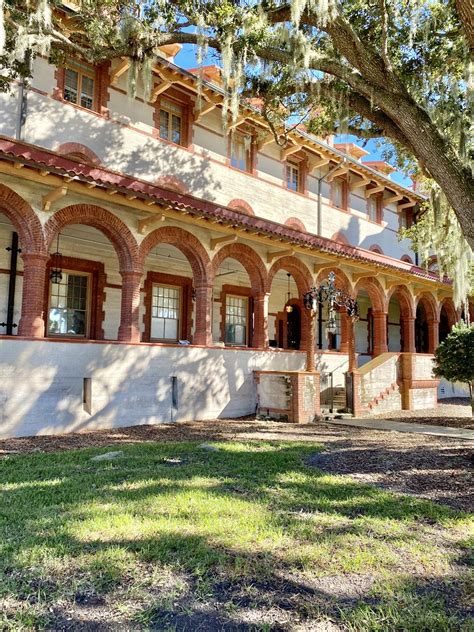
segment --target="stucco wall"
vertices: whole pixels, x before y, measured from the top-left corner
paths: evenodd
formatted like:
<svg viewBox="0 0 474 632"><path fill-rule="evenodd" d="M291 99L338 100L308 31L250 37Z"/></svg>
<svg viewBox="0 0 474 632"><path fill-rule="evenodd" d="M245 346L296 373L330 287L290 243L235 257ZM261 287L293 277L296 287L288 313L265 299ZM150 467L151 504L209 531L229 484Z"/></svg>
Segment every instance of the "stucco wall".
<svg viewBox="0 0 474 632"><path fill-rule="evenodd" d="M254 350L233 350L217 348L181 347L100 343L82 343L15 340L1 339L0 344L0 437L61 433L103 427L115 427L153 423L233 417L254 413L256 399L253 370L296 370L304 368L305 354L298 352L265 352ZM83 378L92 378L91 415L83 409ZM177 407L172 406L171 376L177 377Z"/></svg>

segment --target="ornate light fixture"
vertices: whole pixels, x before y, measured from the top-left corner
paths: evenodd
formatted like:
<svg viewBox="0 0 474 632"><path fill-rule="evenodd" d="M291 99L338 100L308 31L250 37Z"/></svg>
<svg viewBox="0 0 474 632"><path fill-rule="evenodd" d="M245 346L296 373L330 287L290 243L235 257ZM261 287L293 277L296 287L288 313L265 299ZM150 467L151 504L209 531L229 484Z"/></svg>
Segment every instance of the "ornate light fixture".
<svg viewBox="0 0 474 632"><path fill-rule="evenodd" d="M62 255L59 249L59 239L60 235L58 232L57 239L57 243L56 252L51 255L51 263L50 278L52 283L59 284L62 279Z"/></svg>
<svg viewBox="0 0 474 632"><path fill-rule="evenodd" d="M291 313L293 310L293 306L289 303L292 297L291 298L290 282L291 274L287 272L288 282L288 286L287 299L286 303L285 310L287 313Z"/></svg>
<svg viewBox="0 0 474 632"><path fill-rule="evenodd" d="M328 276L328 282L322 284L318 287L312 287L309 291L304 294L303 301L305 308L310 310L310 331L309 342L307 346L307 350L306 371L315 371L314 350L314 319L319 305L328 304L328 312L329 316L328 320L327 329L328 333L336 333L337 329L336 318L335 320L336 307L342 307L353 322L359 318L357 301L342 290L335 286L335 274L332 270Z"/></svg>

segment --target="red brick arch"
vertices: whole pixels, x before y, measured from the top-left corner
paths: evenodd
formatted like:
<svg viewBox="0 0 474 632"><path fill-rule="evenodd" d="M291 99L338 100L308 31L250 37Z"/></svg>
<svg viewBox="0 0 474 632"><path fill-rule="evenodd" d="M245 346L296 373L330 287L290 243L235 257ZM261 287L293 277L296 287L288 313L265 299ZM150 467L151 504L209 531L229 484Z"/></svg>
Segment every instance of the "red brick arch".
<svg viewBox="0 0 474 632"><path fill-rule="evenodd" d="M439 321L439 307L435 298L431 293L425 292L418 297L416 301L416 307L422 303L425 310L427 321Z"/></svg>
<svg viewBox="0 0 474 632"><path fill-rule="evenodd" d="M279 259L273 264L268 273L267 284L267 293L270 293L273 280L277 272L283 270L290 273L294 279L298 289L299 296L298 298L302 299L303 295L312 287L313 283L311 272L303 262L294 256L287 256Z"/></svg>
<svg viewBox="0 0 474 632"><path fill-rule="evenodd" d="M442 302L440 306L440 313L441 315L441 310L444 306L444 308L448 317L449 326L451 327L458 322L459 318L459 314L455 308L452 298L445 298Z"/></svg>
<svg viewBox="0 0 474 632"><path fill-rule="evenodd" d="M56 152L60 154L65 156L70 155L73 157L84 157L90 162L97 165L101 164L99 157L88 147L80 143L71 142L61 144L57 147Z"/></svg>
<svg viewBox="0 0 474 632"><path fill-rule="evenodd" d="M0 184L0 212L6 215L13 225L18 234L20 243L23 253L32 252L46 252L43 236L43 232L41 222L29 204L18 194L7 186Z"/></svg>
<svg viewBox="0 0 474 632"><path fill-rule="evenodd" d="M227 258L233 258L243 265L246 270L249 277L251 286L254 293L263 293L267 285L267 273L262 260L258 254L251 248L245 244L235 243L223 247L213 258L211 264L211 279L213 281L222 262Z"/></svg>
<svg viewBox="0 0 474 632"><path fill-rule="evenodd" d="M146 258L152 249L161 243L172 245L182 252L186 257L192 269L194 280L196 285L201 285L207 283L209 274L210 262L209 256L200 242L194 235L183 229L172 226L158 228L145 237L139 248L139 258L141 265L144 265Z"/></svg>
<svg viewBox="0 0 474 632"><path fill-rule="evenodd" d="M297 218L296 217L292 217L288 219L283 223L287 226L300 231L303 232L307 232L306 228L303 222Z"/></svg>
<svg viewBox="0 0 474 632"><path fill-rule="evenodd" d="M398 301L400 308L400 318L415 318L415 310L414 301L406 286L400 285L394 287L388 292L386 300L387 309L388 311L388 306L391 299L394 298Z"/></svg>
<svg viewBox="0 0 474 632"><path fill-rule="evenodd" d="M354 288L355 297L359 292L361 290L365 290L368 294L374 311L383 312L385 311L385 293L379 281L375 278L370 277L361 279L357 282Z"/></svg>
<svg viewBox="0 0 474 632"><path fill-rule="evenodd" d="M76 224L81 224L93 227L102 232L112 243L118 256L120 272L140 270L138 258L138 245L129 228L116 216L107 210L94 205L78 204L62 208L49 218L45 226L45 242L48 252L55 235L67 225Z"/></svg>
<svg viewBox="0 0 474 632"><path fill-rule="evenodd" d="M241 199L233 199L227 204L228 208L236 210L241 211L249 215L254 216L255 214L251 206L245 200Z"/></svg>

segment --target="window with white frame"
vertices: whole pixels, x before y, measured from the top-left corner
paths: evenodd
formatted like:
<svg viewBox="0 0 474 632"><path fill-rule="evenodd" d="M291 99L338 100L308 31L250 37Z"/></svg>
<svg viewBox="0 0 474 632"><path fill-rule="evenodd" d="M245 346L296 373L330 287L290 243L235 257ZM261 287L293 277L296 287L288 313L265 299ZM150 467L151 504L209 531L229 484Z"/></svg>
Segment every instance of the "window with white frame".
<svg viewBox="0 0 474 632"><path fill-rule="evenodd" d="M181 144L183 136L183 128L184 110L183 106L168 99L161 99L160 103L159 134L161 138L165 139L177 144Z"/></svg>
<svg viewBox="0 0 474 632"><path fill-rule="evenodd" d="M301 181L301 175L300 166L295 163L290 162L286 164L286 175L287 189L295 191L300 191Z"/></svg>
<svg viewBox="0 0 474 632"><path fill-rule="evenodd" d="M65 69L63 98L67 101L76 104L88 109L93 109L94 105L94 91L95 89L94 70L86 65L76 61Z"/></svg>
<svg viewBox="0 0 474 632"><path fill-rule="evenodd" d="M225 344L243 346L247 345L247 332L248 310L248 299L245 297L227 295L225 309Z"/></svg>
<svg viewBox="0 0 474 632"><path fill-rule="evenodd" d="M73 272L62 271L62 276L59 283L50 282L50 293L48 317L48 336L69 336L86 337L89 324L89 297L90 275Z"/></svg>
<svg viewBox="0 0 474 632"><path fill-rule="evenodd" d="M152 290L151 330L151 339L158 340L177 341L179 337L180 316L181 294L180 288L171 286L157 285L154 284Z"/></svg>

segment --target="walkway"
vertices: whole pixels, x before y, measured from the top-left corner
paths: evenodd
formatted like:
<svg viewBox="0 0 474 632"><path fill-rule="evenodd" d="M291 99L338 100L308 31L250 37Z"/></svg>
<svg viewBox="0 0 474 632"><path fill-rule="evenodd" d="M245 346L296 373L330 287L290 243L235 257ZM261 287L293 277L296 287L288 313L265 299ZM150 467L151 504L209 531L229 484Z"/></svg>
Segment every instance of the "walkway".
<svg viewBox="0 0 474 632"><path fill-rule="evenodd" d="M400 422L383 419L346 419L336 420L329 422L332 424L369 429L401 432L408 433L425 434L460 439L474 440L474 430L444 426L429 425L416 423Z"/></svg>

